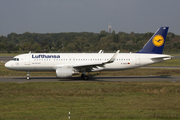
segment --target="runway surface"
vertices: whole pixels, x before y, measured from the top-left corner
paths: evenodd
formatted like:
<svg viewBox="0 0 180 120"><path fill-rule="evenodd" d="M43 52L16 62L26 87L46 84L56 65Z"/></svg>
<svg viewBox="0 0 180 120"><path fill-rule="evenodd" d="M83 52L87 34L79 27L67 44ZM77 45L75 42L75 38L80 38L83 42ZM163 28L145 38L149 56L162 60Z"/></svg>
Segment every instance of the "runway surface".
<svg viewBox="0 0 180 120"><path fill-rule="evenodd" d="M94 81L99 82L130 82L135 81L133 82L142 81L166 81L175 82L180 81L180 76L143 76L137 77L138 76L134 77L89 77L89 80L86 81L81 79L80 77L74 77L66 79L61 79L54 77L32 77L30 78L32 79L28 80L27 81L25 77L0 77L0 82L13 82L18 83L35 82L96 82Z"/></svg>

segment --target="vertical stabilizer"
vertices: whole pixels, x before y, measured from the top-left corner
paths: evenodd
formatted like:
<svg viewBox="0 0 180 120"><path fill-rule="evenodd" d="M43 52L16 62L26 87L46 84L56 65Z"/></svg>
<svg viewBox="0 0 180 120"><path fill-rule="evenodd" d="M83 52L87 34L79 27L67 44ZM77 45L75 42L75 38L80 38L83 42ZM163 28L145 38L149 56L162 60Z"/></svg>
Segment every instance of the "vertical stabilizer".
<svg viewBox="0 0 180 120"><path fill-rule="evenodd" d="M167 34L169 27L163 27L159 28L149 40L139 52L136 53L147 53L158 54L162 54L164 46L166 39Z"/></svg>

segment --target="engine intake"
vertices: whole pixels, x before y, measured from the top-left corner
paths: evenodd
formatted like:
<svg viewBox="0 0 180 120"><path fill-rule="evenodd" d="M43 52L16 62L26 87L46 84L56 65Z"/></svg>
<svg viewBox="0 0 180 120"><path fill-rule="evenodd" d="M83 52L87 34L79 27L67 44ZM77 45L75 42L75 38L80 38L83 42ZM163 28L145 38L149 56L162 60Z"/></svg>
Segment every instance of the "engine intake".
<svg viewBox="0 0 180 120"><path fill-rule="evenodd" d="M57 68L56 71L56 75L58 78L62 78L71 77L73 74L72 68Z"/></svg>

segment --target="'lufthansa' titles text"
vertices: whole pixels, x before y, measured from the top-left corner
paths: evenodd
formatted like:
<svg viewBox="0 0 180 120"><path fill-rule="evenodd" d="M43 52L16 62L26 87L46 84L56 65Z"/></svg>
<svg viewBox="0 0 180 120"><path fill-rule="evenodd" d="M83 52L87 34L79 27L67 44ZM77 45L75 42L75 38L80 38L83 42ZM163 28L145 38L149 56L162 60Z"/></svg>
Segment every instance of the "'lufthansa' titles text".
<svg viewBox="0 0 180 120"><path fill-rule="evenodd" d="M32 55L32 58L60 58L60 55Z"/></svg>

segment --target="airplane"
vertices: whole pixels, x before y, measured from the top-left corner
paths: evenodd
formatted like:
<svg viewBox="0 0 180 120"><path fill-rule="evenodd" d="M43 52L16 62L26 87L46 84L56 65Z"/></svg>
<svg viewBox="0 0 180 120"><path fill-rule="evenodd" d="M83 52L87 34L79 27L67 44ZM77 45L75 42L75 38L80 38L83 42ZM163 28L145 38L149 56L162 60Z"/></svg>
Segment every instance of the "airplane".
<svg viewBox="0 0 180 120"><path fill-rule="evenodd" d="M103 71L114 71L125 70L129 69L136 68L152 64L161 62L163 61L172 59L172 56L168 55L162 54L167 34L169 27L160 27L149 40L144 46L141 50L135 53L119 53L118 49L116 53L106 53L105 54L103 50L101 50L97 53L32 53L30 52L25 54L21 54L16 56L11 60L5 63L5 67L12 70L25 71L27 71L27 75L26 79L29 80L30 78L30 71L55 71L58 78L64 78L71 77L76 74L81 74L82 79L86 80L90 79L86 73L88 72Z"/></svg>

